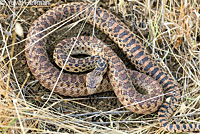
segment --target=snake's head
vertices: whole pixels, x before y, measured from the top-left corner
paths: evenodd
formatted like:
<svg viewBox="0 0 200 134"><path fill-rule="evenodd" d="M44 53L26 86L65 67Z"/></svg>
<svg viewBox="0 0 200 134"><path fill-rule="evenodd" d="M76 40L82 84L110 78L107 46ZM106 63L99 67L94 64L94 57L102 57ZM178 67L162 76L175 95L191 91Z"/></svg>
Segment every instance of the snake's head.
<svg viewBox="0 0 200 134"><path fill-rule="evenodd" d="M86 81L86 86L89 94L92 94L97 93L97 89L100 85L102 81L103 77L104 76L96 74L93 72L91 72L87 74Z"/></svg>

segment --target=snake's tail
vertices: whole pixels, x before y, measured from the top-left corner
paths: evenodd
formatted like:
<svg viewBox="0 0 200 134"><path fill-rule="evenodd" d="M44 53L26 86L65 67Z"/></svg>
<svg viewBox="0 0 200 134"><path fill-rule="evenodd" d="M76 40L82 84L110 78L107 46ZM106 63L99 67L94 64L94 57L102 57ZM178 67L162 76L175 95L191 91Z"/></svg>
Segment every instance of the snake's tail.
<svg viewBox="0 0 200 134"><path fill-rule="evenodd" d="M143 53L143 58L138 59L136 60L140 62L138 63L145 63L141 65L144 66L144 70L142 67L140 70L139 66L137 69L151 76L160 82L163 86L163 88L165 92L165 99L166 101L161 105L158 113L159 117L159 122L160 122L162 127L166 130L175 133L184 132L188 132L199 131L200 129L200 124L196 123L189 124L175 123L170 122L170 119L173 114L177 108L179 106L177 105L180 101L181 97L179 88L178 83L174 82L174 80L166 73L156 65L156 63L150 61L154 61L152 60L146 60L146 62L142 62L144 58L145 59L149 59L151 58L144 54Z"/></svg>
<svg viewBox="0 0 200 134"><path fill-rule="evenodd" d="M164 129L167 131L169 131L175 133L186 132L190 132L199 131L200 127L200 124L196 123L191 124L177 123L173 123L169 122L169 120L174 111L174 108L175 110L177 106L173 104L176 104L177 99L172 96L174 95L172 95L166 99L168 100L162 104L160 108L158 113L159 117L159 121Z"/></svg>

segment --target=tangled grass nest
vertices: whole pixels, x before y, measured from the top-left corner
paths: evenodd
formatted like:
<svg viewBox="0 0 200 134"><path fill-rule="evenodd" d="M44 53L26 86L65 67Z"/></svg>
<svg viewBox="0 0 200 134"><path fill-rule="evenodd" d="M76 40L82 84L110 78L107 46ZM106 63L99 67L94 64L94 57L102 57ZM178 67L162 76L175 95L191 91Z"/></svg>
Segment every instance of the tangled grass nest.
<svg viewBox="0 0 200 134"><path fill-rule="evenodd" d="M119 103L116 98L112 93L108 93L110 96L103 94L77 98L65 97L53 94L41 87L31 74L27 66L24 54L24 46L28 29L33 21L47 10L55 6L69 1L56 1L58 0L44 1L36 1L41 3L34 3L18 1L14 2L10 2L0 1L0 29L1 33L0 40L0 127L0 133L4 134L19 133L74 133L164 133L163 129L159 127L159 123L157 120L157 113L153 113L149 115L136 115L125 109ZM177 122L199 122L200 118L200 90L199 86L200 70L200 30L199 25L200 7L200 3L195 0L180 1L172 0L130 0L126 1L122 0L101 0L98 4L103 7L112 12L128 25L146 47L152 56L158 63L164 69L183 87L181 103L172 118ZM95 1L86 0L94 4Z"/></svg>

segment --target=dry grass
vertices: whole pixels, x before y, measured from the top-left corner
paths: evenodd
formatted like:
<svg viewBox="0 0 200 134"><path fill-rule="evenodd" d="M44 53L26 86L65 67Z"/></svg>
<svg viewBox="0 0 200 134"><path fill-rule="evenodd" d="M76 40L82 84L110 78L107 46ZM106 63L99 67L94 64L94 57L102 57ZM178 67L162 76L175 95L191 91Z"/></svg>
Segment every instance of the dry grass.
<svg viewBox="0 0 200 134"><path fill-rule="evenodd" d="M0 134L13 133L73 133L164 133L157 121L157 114L145 115L136 115L127 110L113 107L109 110L104 110L105 103L104 100L107 102L117 101L115 97L106 97L102 96L92 97L74 98L62 97L54 93L46 104L45 108L42 107L49 97L49 92L36 93L31 90L39 88L33 86L37 81L29 79L30 75L29 73L21 75L15 68L18 62L26 64L25 59L20 59L20 55L24 55L24 51L16 52L15 51L19 45L24 46L24 41L22 37L16 36L14 31L16 22L21 23L25 34L24 40L26 37L27 31L30 26L29 22L34 22L29 18L38 15L35 9L43 14L43 9L62 3L60 2L55 3L51 2L52 5L31 7L31 6L15 6L8 4L0 5L0 29L1 33L0 40L0 83ZM199 22L200 10L199 12L200 4L197 0L178 1L174 0L165 0L161 1L157 0L130 0L126 1L122 0L105 0L101 4L122 18L137 35L150 52L153 58L175 79L180 83L183 88L182 95L182 100L174 116L177 122L181 121L192 122L199 122L200 118L200 86L199 82L200 72L199 68L200 64L200 33ZM90 101L97 103L102 103L101 107L95 107L95 103L90 105ZM20 81L20 75L24 81ZM27 11L32 11L27 15ZM25 69L21 67L21 72Z"/></svg>

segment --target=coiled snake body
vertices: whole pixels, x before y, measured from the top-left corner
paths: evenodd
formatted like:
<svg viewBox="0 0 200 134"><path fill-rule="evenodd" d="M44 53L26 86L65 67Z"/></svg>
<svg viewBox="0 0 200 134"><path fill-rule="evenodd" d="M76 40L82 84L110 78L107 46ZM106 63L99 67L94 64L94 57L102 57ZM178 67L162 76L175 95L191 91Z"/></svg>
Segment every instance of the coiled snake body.
<svg viewBox="0 0 200 134"><path fill-rule="evenodd" d="M149 55L145 53L144 48L132 32L117 18L111 13L101 8L94 9L90 4L86 3L69 3L54 8L48 11L40 17L34 22L29 30L28 38L26 44L26 50L25 52L28 64L32 73L39 81L43 86L51 90L53 89L55 84L56 84L54 91L60 94L68 96L82 96L102 91L98 90L94 92L88 91L86 87L86 74L74 74L62 73L57 81L60 71L55 67L53 65L48 58L45 46L46 39L44 38L47 33L45 30L60 21L75 14L80 12L78 18L83 18L88 16L87 21L92 24L95 22L95 26L100 29L106 34L125 52L127 56L130 60L140 72L143 72L152 77L160 83L167 94L165 96L165 102L160 106L158 114L159 114L159 121L164 129L168 131L175 132L196 131L200 131L200 124L173 124L168 121L175 110L177 106L175 104L179 103L180 97L180 92L178 87L176 83L170 76L157 66L157 64L151 59ZM156 97L162 94L158 91L154 96L148 96L139 94L134 90L130 79L125 67L116 55L113 55L109 49L107 55L110 61L108 68L108 72L109 80L112 86L115 93L119 99L122 104L127 106L127 108L135 112L140 113L148 113L156 110L155 109L156 105L162 101L161 97ZM108 81L104 80L98 89L107 89L100 87L103 85L109 85ZM138 102L149 99L149 97L151 101L137 103ZM136 103L134 106L132 103ZM155 107L151 106L154 105Z"/></svg>

